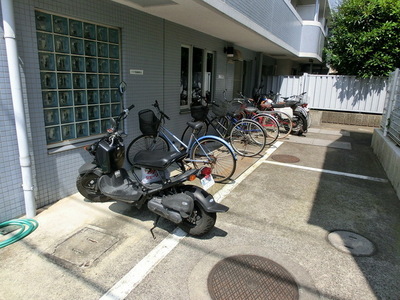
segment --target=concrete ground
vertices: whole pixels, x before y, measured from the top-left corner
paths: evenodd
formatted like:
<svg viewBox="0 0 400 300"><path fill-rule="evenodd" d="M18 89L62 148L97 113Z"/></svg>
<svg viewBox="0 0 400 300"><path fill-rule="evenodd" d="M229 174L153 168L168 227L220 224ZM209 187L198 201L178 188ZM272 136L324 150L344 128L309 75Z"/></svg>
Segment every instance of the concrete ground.
<svg viewBox="0 0 400 300"><path fill-rule="evenodd" d="M296 295L291 298L284 297L285 291L278 291L277 299L400 299L400 202L370 146L373 128L338 125L328 125L310 129L305 137L292 136L270 148L265 156L259 159L239 159L240 169L234 182L212 187L211 191L217 200L231 208L227 213L218 215L216 226L209 234L200 238L187 236L170 222L162 220L154 231L155 240L150 233L155 216L146 210L138 211L125 204L113 202L91 203L77 193L46 208L35 218L40 224L38 229L26 238L0 250L0 300L26 299L211 299L211 294L217 299L253 299L257 291L269 289L280 279L273 278L262 268L261 279L245 273L262 267L258 264L237 269L234 264L226 263L227 271L221 273L226 279L218 281L217 272L224 262L239 255L277 264L279 270L286 270L295 283ZM350 235L341 239L334 233L339 230ZM272 285L259 284L264 279Z"/></svg>

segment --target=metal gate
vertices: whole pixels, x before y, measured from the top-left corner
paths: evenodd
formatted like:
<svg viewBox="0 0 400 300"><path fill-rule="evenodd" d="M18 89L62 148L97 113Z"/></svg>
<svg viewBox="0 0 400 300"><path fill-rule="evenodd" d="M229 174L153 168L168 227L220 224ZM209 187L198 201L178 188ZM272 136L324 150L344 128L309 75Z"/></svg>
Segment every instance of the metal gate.
<svg viewBox="0 0 400 300"><path fill-rule="evenodd" d="M331 75L319 75L305 74L302 76L269 76L263 78L263 93L269 93L270 90L283 96L297 95L303 92L307 92L304 99L308 103L310 108L314 109L353 112L357 112L379 114L383 113L386 96L387 86L387 78L375 77L367 79L363 79L353 76Z"/></svg>

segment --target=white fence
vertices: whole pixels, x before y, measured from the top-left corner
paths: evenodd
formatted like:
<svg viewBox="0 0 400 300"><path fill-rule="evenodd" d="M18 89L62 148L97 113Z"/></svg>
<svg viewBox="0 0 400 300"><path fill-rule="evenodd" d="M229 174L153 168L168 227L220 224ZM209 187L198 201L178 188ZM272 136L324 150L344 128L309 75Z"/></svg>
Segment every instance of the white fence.
<svg viewBox="0 0 400 300"><path fill-rule="evenodd" d="M305 99L309 104L310 108L314 109L370 113L379 114L383 113L387 90L387 78L382 78L360 79L353 76L323 75L317 75L305 74L302 76L269 76L264 78L263 83L263 93L267 93L270 91L281 94L282 97L285 96L297 95L303 92L307 92Z"/></svg>
<svg viewBox="0 0 400 300"><path fill-rule="evenodd" d="M389 78L388 89L386 100L383 113L381 126L384 131L384 135L389 137L396 143L400 146L400 70L396 68L396 71L392 73Z"/></svg>

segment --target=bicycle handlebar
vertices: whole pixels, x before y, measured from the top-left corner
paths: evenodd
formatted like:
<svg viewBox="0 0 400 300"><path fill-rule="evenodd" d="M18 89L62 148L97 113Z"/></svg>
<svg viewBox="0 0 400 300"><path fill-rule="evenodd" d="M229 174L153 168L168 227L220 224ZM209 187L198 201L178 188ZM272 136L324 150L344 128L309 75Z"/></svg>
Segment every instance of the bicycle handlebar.
<svg viewBox="0 0 400 300"><path fill-rule="evenodd" d="M168 120L170 120L170 119L160 108L157 100L154 101L156 102L152 105L156 108L157 108L158 112L164 117Z"/></svg>

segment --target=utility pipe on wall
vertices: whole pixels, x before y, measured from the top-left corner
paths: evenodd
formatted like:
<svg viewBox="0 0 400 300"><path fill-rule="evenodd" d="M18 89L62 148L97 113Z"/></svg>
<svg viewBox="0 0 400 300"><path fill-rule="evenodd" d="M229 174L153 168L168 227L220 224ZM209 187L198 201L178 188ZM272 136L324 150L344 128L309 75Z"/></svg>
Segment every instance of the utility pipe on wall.
<svg viewBox="0 0 400 300"><path fill-rule="evenodd" d="M26 213L27 217L32 219L36 214L36 205L34 197L32 178L31 161L29 153L28 138L25 115L24 110L22 89L21 76L19 68L19 64L17 46L15 35L15 26L13 4L13 0L1 0L1 4L3 21L4 37L5 41L8 65L13 106L16 128L22 178L22 184L24 196Z"/></svg>

